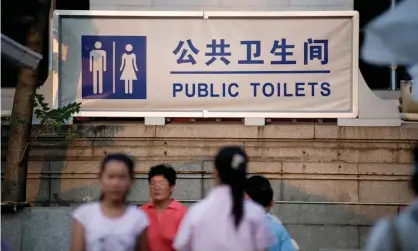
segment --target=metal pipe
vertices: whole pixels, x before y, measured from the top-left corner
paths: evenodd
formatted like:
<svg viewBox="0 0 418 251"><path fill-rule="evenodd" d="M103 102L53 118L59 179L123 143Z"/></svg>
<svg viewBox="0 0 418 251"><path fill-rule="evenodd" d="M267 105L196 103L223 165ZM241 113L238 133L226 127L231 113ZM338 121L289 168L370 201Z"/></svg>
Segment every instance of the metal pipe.
<svg viewBox="0 0 418 251"><path fill-rule="evenodd" d="M385 203L363 202L349 202L337 201L333 202L327 201L288 201L274 200L273 202L274 204L301 205L325 205L346 206L384 206L401 207L405 207L411 205L408 203ZM178 201L182 202L183 203L193 203L198 202L201 200L185 200L179 199ZM145 203L149 201L147 201L136 201L134 202Z"/></svg>
<svg viewBox="0 0 418 251"><path fill-rule="evenodd" d="M306 181L310 180L315 181L376 181L403 182L407 182L411 179L406 175L401 178L378 178L356 177L339 178L331 177L284 177L270 178L270 180L296 181ZM58 179L62 181L71 180L94 180L98 178L95 176L86 177L81 175L65 177L62 175L40 174L42 175L30 176L27 177L28 180L34 180L45 179L54 180ZM182 180L199 180L203 181L208 180L209 182L214 178L210 177L206 177L196 176L178 176L177 179ZM146 180L148 177L140 177L136 176L134 180ZM1 175L2 179L5 175Z"/></svg>
<svg viewBox="0 0 418 251"><path fill-rule="evenodd" d="M397 88L397 81L396 83L397 75L397 65L394 63L392 63L391 68L391 91L395 91ZM391 9L393 12L394 8L395 10L396 0L391 0Z"/></svg>
<svg viewBox="0 0 418 251"><path fill-rule="evenodd" d="M264 171L262 172L248 172L249 175L272 175L276 176L281 175L281 176L285 175L290 176L288 175L309 176L361 176L377 176L400 177L409 177L410 173L388 173L366 172L356 172L351 173L347 172L335 173L330 172L328 173L315 173L293 172L270 172ZM205 179L212 178L213 172L202 171L198 170L194 171L186 171L180 170L176 172L179 177L184 177L184 175L188 175L199 179L203 174ZM96 177L101 173L97 172L77 172L65 173L54 171L50 172L43 172L42 174L56 175L61 176L82 176L91 175ZM143 177L147 178L148 171L136 171L135 176L139 177ZM41 174L38 172L28 172L28 175L36 175L34 176ZM277 179L276 177L272 177L272 179ZM0 173L3 175L3 172Z"/></svg>
<svg viewBox="0 0 418 251"><path fill-rule="evenodd" d="M1 56L7 58L11 62L15 64L19 67L23 67L33 69L37 69L38 65L42 58L42 55L34 51L27 47L22 45L14 40L2 34L1 35Z"/></svg>

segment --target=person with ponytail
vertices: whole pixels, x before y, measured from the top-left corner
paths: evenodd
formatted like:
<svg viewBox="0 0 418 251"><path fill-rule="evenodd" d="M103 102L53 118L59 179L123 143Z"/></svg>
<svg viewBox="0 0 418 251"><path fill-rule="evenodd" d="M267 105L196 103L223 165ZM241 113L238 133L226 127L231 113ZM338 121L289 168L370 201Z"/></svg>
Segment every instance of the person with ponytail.
<svg viewBox="0 0 418 251"><path fill-rule="evenodd" d="M418 143L414 149L413 154L414 164L410 182L410 186L415 196L415 198L411 205L404 209L403 212L396 216L384 219L377 223L372 230L366 246L366 251L418 251Z"/></svg>
<svg viewBox="0 0 418 251"><path fill-rule="evenodd" d="M247 173L247 167L248 159L247 155L242 148L234 146L221 148L215 159L214 178L216 185L210 192L206 198L190 207L183 220L174 242L173 247L177 251L263 251L277 242L276 238L269 229L265 219L265 212L262 207L250 201L244 201L244 192Z"/></svg>
<svg viewBox="0 0 418 251"><path fill-rule="evenodd" d="M129 205L127 201L127 197L134 178L134 161L128 156L124 154L109 154L103 160L101 164L99 177L101 188L101 195L99 201L84 204L77 208L73 214L73 225L71 243L71 251L148 251L147 231L149 223L146 214L133 205Z"/></svg>

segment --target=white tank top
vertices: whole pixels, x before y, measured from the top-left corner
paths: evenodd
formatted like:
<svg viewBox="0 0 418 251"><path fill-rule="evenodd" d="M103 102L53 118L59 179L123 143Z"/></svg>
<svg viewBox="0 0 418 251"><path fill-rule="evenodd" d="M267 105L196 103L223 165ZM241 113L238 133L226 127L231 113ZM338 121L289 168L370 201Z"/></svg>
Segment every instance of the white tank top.
<svg viewBox="0 0 418 251"><path fill-rule="evenodd" d="M92 202L83 205L76 209L72 216L84 226L86 246L86 251L135 251L138 237L149 224L146 214L140 209L134 206L130 206L126 209L125 214L117 218L109 218L104 215L101 209L100 202Z"/></svg>

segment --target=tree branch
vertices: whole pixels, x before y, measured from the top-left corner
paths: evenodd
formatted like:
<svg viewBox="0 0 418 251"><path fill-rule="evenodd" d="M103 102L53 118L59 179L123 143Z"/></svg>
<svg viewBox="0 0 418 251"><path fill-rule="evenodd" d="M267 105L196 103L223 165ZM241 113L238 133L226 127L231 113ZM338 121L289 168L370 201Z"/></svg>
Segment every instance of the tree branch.
<svg viewBox="0 0 418 251"><path fill-rule="evenodd" d="M22 163L24 159L29 146L35 141L37 140L37 138L41 135L40 131L41 133L44 129L45 125L44 124L41 128L41 129L38 130L38 134L36 135L35 136L32 140L25 145L22 155L20 159L19 164L21 164ZM36 130L36 127L35 128Z"/></svg>

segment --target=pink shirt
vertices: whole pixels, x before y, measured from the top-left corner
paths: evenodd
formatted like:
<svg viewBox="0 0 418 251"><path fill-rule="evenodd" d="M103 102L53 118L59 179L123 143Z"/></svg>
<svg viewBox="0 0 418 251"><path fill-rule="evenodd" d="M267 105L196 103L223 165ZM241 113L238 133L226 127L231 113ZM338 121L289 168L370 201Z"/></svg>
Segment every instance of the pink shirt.
<svg viewBox="0 0 418 251"><path fill-rule="evenodd" d="M172 244L184 215L186 214L187 208L176 200L173 200L166 209L160 211L156 209L152 203L147 203L140 208L147 214L150 224L148 230L148 239L150 251L174 251Z"/></svg>
<svg viewBox="0 0 418 251"><path fill-rule="evenodd" d="M244 202L244 215L238 229L235 228L232 212L232 203L230 189L228 186L218 186L212 190L206 198L192 206L187 213L181 225L173 245L176 251L262 251L276 243L276 239L269 229L265 217L266 214L264 209L252 202L248 201Z"/></svg>

